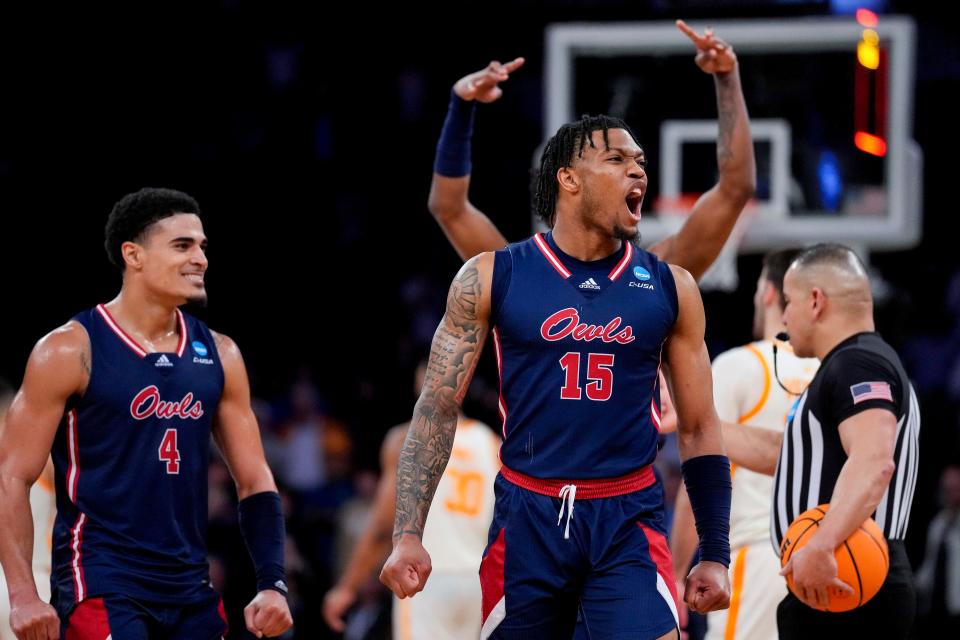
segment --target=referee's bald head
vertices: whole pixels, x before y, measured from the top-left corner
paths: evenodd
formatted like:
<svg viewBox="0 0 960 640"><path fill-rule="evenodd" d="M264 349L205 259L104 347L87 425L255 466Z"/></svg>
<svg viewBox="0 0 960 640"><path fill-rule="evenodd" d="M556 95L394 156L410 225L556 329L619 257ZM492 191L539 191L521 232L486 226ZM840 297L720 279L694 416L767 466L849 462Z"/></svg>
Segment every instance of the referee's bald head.
<svg viewBox="0 0 960 640"><path fill-rule="evenodd" d="M874 331L873 310L869 278L863 264L850 248L839 244L826 243L812 246L802 251L793 261L784 278L784 295L786 303L783 319L796 355L803 357L812 356L822 358L840 341L856 333Z"/></svg>
<svg viewBox="0 0 960 640"><path fill-rule="evenodd" d="M872 298L869 278L865 266L853 250L843 245L834 243L821 243L804 249L793 261L786 275L803 289L818 288L841 307L854 312L868 307L872 312Z"/></svg>

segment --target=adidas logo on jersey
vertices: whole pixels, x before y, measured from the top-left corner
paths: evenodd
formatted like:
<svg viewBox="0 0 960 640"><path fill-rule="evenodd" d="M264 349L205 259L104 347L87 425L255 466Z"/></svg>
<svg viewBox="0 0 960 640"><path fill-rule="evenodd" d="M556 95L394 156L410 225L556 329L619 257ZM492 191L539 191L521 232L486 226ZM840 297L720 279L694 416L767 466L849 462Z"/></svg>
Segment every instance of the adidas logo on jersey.
<svg viewBox="0 0 960 640"><path fill-rule="evenodd" d="M600 290L600 287L592 277L590 277L578 286L580 287L578 288L585 289Z"/></svg>
<svg viewBox="0 0 960 640"><path fill-rule="evenodd" d="M173 367L173 364L165 354L161 354L155 363L155 367Z"/></svg>

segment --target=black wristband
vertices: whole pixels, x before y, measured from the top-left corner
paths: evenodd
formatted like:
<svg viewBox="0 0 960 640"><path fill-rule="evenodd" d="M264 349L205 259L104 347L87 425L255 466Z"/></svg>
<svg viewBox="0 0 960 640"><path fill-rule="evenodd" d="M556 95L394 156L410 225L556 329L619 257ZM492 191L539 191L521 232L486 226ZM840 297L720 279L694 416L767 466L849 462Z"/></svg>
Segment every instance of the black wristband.
<svg viewBox="0 0 960 640"><path fill-rule="evenodd" d="M471 142L476 101L464 101L452 91L449 107L437 145L434 167L435 172L446 177L456 178L469 175L471 171Z"/></svg>
<svg viewBox="0 0 960 640"><path fill-rule="evenodd" d="M682 471L694 516L699 539L700 559L718 562L727 567L730 563L730 551L729 540L731 493L732 487L729 459L724 455L704 455L689 459L682 464Z"/></svg>
<svg viewBox="0 0 960 640"><path fill-rule="evenodd" d="M279 494L271 491L254 494L240 501L238 505L239 526L255 568L258 592L267 589L271 589L286 595L288 591L284 566L285 529Z"/></svg>

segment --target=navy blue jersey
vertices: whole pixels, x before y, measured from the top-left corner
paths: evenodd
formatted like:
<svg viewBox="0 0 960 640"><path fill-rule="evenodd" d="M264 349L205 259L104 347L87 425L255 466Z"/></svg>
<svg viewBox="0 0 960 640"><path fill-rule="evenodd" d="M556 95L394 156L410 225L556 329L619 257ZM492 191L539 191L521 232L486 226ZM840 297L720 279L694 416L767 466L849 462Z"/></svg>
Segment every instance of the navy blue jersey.
<svg viewBox="0 0 960 640"><path fill-rule="evenodd" d="M90 341L92 359L89 383L83 396L71 399L51 450L55 467L58 511L53 534L53 578L58 608L65 612L85 598L111 593L154 602L182 603L196 599L202 589L209 590L205 540L207 517L207 475L211 426L223 390L224 376L213 337L203 322L177 311L180 337L176 352L147 353L115 323L103 304L73 318L85 327Z"/></svg>
<svg viewBox="0 0 960 640"><path fill-rule="evenodd" d="M652 254L626 243L611 257L587 263L563 254L547 233L510 246L495 253L492 295L491 326L501 378L500 412L503 422L502 462L511 469L541 479L585 479L618 477L650 464L656 456L659 427L659 389L658 376L663 346L676 321L679 306L671 268Z"/></svg>

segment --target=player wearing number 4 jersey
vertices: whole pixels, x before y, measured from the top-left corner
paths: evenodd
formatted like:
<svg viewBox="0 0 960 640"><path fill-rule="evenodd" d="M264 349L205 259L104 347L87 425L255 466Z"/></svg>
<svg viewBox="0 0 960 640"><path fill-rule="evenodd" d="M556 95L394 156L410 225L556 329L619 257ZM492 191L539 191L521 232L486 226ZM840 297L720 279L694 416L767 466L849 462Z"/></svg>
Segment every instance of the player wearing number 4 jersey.
<svg viewBox="0 0 960 640"><path fill-rule="evenodd" d="M187 302L205 303L206 242L196 202L184 193L162 189L143 189L118 201L105 228L109 259L123 272L123 286L117 299L80 314L42 339L31 354L21 389L12 404L0 444L0 554L10 591L11 625L18 638L77 640L214 639L227 633L221 602L209 584L205 539L208 446L211 431L238 485L240 524L256 569L258 593L245 611L246 626L257 635L277 636L291 626L283 567L284 528L278 493L264 456L250 402L246 371L236 344L177 308ZM53 606L39 600L30 568L32 534L28 491L42 469L49 451L53 454L58 505L53 544Z"/></svg>

